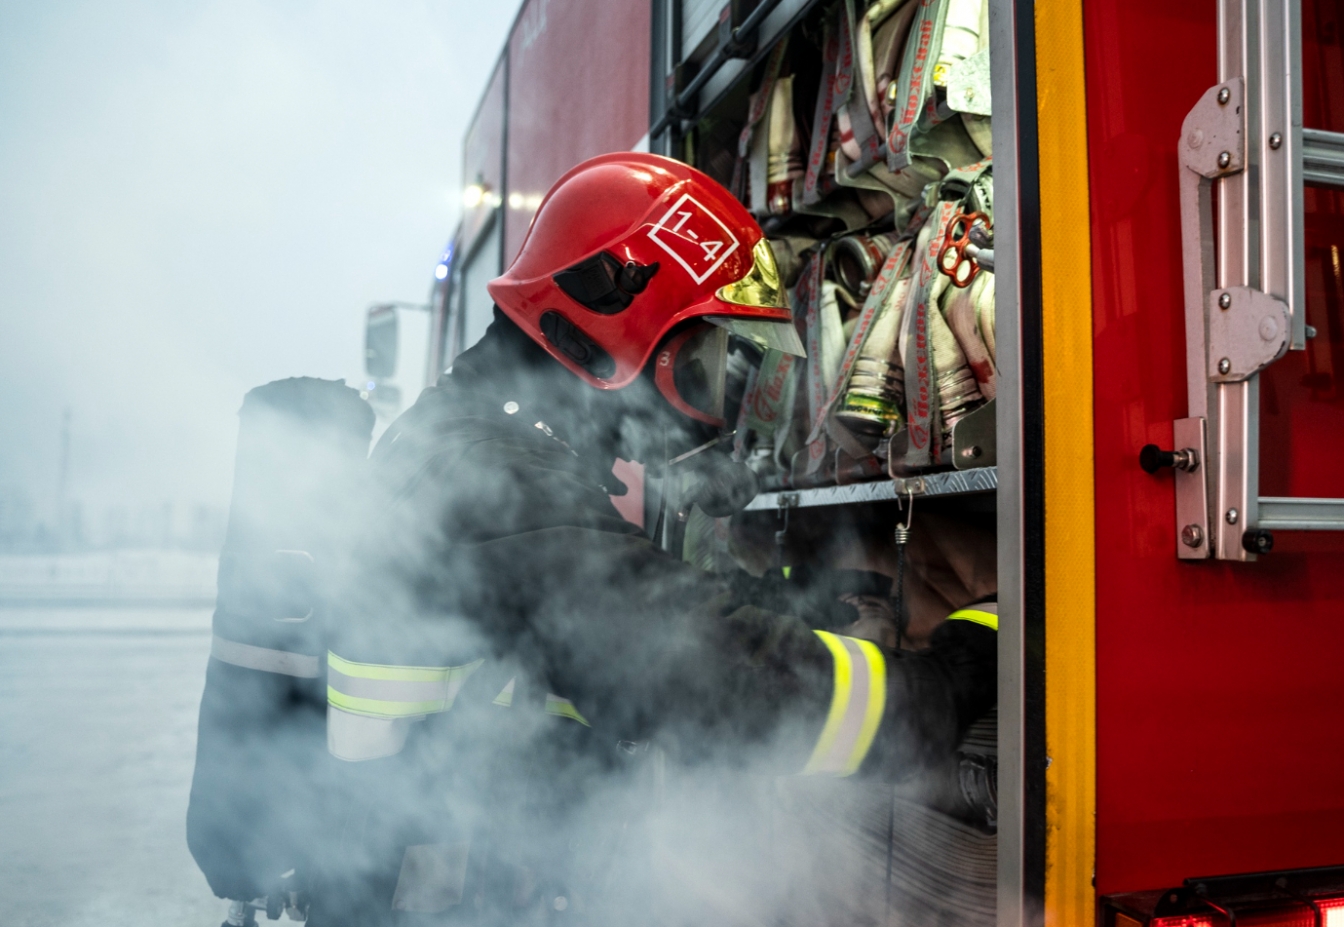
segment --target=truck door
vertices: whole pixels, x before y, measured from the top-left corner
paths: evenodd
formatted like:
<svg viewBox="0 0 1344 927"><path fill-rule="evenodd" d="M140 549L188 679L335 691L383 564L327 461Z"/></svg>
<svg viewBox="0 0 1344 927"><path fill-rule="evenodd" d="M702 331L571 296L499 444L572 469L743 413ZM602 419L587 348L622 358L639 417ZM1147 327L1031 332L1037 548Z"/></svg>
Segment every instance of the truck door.
<svg viewBox="0 0 1344 927"><path fill-rule="evenodd" d="M1341 107L1340 9L1338 3L1095 2L1083 6L1086 144L1053 153L1064 164L1086 160L1092 208L1067 222L1077 255L1091 263L1092 386L1095 559L1095 680L1085 673L1073 692L1095 687L1095 779L1083 755L1068 773L1080 800L1057 808L1049 826L1060 835L1047 865L1076 870L1059 895L1080 918L1093 901L1087 873L1070 865L1067 848L1087 842L1095 820L1095 892L1103 898L1106 923L1224 924L1233 916L1258 923L1330 923L1332 899L1344 888L1339 871L1304 872L1344 863L1344 772L1330 758L1344 750L1344 682L1332 657L1344 642L1341 593L1344 423L1336 381L1340 353ZM1066 656L1053 657L1046 634L1046 702L1071 691L1049 685L1053 673L1069 674Z"/></svg>

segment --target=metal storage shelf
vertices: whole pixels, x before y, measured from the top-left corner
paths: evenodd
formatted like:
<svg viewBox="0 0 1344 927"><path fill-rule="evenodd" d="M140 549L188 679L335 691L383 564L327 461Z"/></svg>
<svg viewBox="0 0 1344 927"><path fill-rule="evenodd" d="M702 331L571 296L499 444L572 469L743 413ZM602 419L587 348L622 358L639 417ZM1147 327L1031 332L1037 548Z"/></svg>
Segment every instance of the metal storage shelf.
<svg viewBox="0 0 1344 927"><path fill-rule="evenodd" d="M772 511L781 508L793 508L846 505L896 500L900 496L911 494L923 497L991 492L998 488L997 468L992 466L958 471L940 472L893 480L884 480L844 485L761 493L747 506L746 511Z"/></svg>

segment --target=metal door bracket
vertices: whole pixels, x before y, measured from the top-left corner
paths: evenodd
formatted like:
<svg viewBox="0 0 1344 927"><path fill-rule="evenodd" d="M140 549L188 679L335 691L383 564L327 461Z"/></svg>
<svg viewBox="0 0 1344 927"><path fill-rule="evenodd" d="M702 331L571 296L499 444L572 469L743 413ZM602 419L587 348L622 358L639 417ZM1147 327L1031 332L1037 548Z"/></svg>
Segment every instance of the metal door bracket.
<svg viewBox="0 0 1344 927"><path fill-rule="evenodd" d="M1176 468L1174 472L1177 512L1176 532L1179 538L1176 547L1179 559L1208 559L1211 555L1206 469L1196 464L1188 468ZM1174 448L1195 450L1195 461L1203 463L1207 458L1206 423L1204 417L1175 420L1173 429Z"/></svg>
<svg viewBox="0 0 1344 927"><path fill-rule="evenodd" d="M1208 296L1206 306L1208 325L1207 372L1211 383L1240 382L1255 374L1285 354L1288 348L1290 320L1288 307L1283 301L1256 289L1241 286L1212 291Z"/></svg>
<svg viewBox="0 0 1344 927"><path fill-rule="evenodd" d="M1180 155L1183 167L1205 178L1212 178L1244 169L1245 164L1244 121L1244 81L1238 77L1209 88L1189 113L1183 122Z"/></svg>

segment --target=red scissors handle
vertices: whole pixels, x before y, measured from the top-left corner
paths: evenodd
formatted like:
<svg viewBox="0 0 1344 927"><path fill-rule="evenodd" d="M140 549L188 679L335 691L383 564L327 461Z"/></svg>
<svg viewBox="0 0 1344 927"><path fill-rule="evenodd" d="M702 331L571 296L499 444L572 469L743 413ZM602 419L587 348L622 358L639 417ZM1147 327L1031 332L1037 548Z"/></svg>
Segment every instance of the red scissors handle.
<svg viewBox="0 0 1344 927"><path fill-rule="evenodd" d="M967 254L967 248L971 245L970 232L973 225L978 221L988 228L992 228L992 222L981 212L964 213L960 211L948 224L938 259L939 269L950 278L953 285L962 288L969 286L981 270L980 266L973 257Z"/></svg>

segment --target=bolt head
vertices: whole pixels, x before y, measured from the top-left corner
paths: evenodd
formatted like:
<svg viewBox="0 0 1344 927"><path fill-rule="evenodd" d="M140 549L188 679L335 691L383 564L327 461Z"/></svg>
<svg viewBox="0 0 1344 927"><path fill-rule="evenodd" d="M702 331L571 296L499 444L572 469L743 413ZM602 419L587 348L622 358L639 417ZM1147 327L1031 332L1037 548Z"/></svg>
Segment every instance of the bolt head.
<svg viewBox="0 0 1344 927"><path fill-rule="evenodd" d="M1219 296L1218 303L1221 309L1226 310L1230 308L1232 301L1231 293L1224 292Z"/></svg>
<svg viewBox="0 0 1344 927"><path fill-rule="evenodd" d="M1181 531L1181 540L1184 545L1191 548L1198 548L1203 542L1203 529L1199 525L1191 523L1184 526Z"/></svg>
<svg viewBox="0 0 1344 927"><path fill-rule="evenodd" d="M1231 368L1231 363L1229 358L1221 358L1218 364L1218 370L1220 374L1225 375L1229 373Z"/></svg>
<svg viewBox="0 0 1344 927"><path fill-rule="evenodd" d="M1222 87L1217 94L1217 102L1221 105L1226 105L1230 99L1230 89L1227 87Z"/></svg>
<svg viewBox="0 0 1344 927"><path fill-rule="evenodd" d="M1227 151L1222 151L1217 158L1217 164L1219 168L1226 168L1230 165L1231 159L1231 154Z"/></svg>
<svg viewBox="0 0 1344 927"><path fill-rule="evenodd" d="M1270 149L1277 150L1281 147L1283 139L1281 133L1275 132L1270 135L1269 140Z"/></svg>
<svg viewBox="0 0 1344 927"><path fill-rule="evenodd" d="M1265 530L1251 530L1244 533L1242 539L1242 548L1248 552L1256 555L1267 554L1273 550L1274 540L1272 533Z"/></svg>
<svg viewBox="0 0 1344 927"><path fill-rule="evenodd" d="M506 414L511 415L515 414L519 411L520 407L518 403L514 401L506 401L503 406L503 410Z"/></svg>
<svg viewBox="0 0 1344 927"><path fill-rule="evenodd" d="M1305 337L1309 340L1317 338L1317 330L1315 326L1309 325L1305 325Z"/></svg>
<svg viewBox="0 0 1344 927"><path fill-rule="evenodd" d="M968 459L975 459L980 457L982 453L981 447L975 445L965 448L961 452L961 457Z"/></svg>
<svg viewBox="0 0 1344 927"><path fill-rule="evenodd" d="M1234 525L1238 523L1239 519L1239 511L1235 508L1229 508L1225 514L1225 520L1230 525Z"/></svg>

